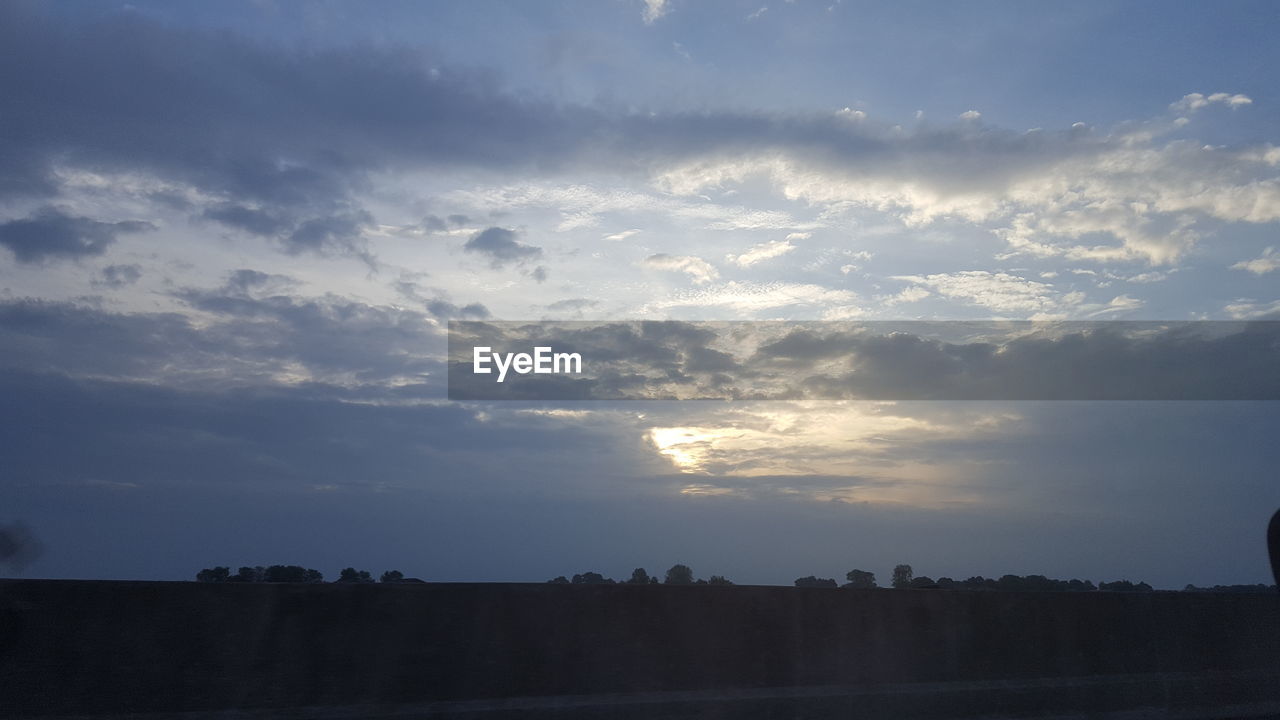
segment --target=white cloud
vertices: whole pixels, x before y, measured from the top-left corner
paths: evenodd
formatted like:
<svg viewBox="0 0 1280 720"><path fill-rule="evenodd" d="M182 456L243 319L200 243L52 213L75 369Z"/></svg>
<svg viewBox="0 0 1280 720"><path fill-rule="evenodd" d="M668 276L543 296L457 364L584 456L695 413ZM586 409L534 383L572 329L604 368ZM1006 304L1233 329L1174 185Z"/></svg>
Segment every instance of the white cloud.
<svg viewBox="0 0 1280 720"><path fill-rule="evenodd" d="M607 241L612 241L616 242L625 240L635 235L639 234L642 231L638 229L631 229L604 236L603 239Z"/></svg>
<svg viewBox="0 0 1280 720"><path fill-rule="evenodd" d="M788 240L775 240L757 244L741 255L727 255L726 260L744 268L749 267L765 260L781 256L792 251L797 247Z"/></svg>
<svg viewBox="0 0 1280 720"><path fill-rule="evenodd" d="M916 285L907 288L894 295L882 296L876 297L886 306L892 306L900 304L916 302L930 296L932 293L927 288Z"/></svg>
<svg viewBox="0 0 1280 720"><path fill-rule="evenodd" d="M1259 257L1251 260L1238 262L1230 267L1234 269L1244 270L1257 275L1265 274L1280 269L1280 254L1277 254L1274 247L1267 247Z"/></svg>
<svg viewBox="0 0 1280 720"><path fill-rule="evenodd" d="M759 178L767 180L784 198L819 208L826 216L856 208L888 213L912 229L943 221L971 223L994 232L1008 244L1010 254L1107 262L1140 260L1152 265L1172 265L1204 237L1204 221L1268 223L1280 220L1280 149L1271 145L1236 148L1213 147L1179 139L1160 141L1174 127L1167 119L1130 125L1106 135L1082 125L1064 131L1015 134L1005 130L963 123L943 133L926 128L911 132L893 132L857 122L842 127L874 152L819 151L777 142L753 154L703 156L668 167L654 179L658 187L675 195L695 196L709 188L723 189ZM1202 100L1234 106L1249 104L1243 96L1216 94Z"/></svg>
<svg viewBox="0 0 1280 720"><path fill-rule="evenodd" d="M954 273L936 274L925 276L894 276L895 279L908 281L930 288L948 299L959 300L1006 314L1048 313L1082 303L1084 297L1082 293L1060 294L1049 284L1032 281L1002 272L974 271L963 271Z"/></svg>
<svg viewBox="0 0 1280 720"><path fill-rule="evenodd" d="M645 24L651 24L665 15L668 11L668 0L644 0L644 8L642 16Z"/></svg>
<svg viewBox="0 0 1280 720"><path fill-rule="evenodd" d="M731 282L697 291L686 291L648 304L644 307L649 312L682 307L709 308L725 308L744 313L798 305L813 306L847 306L857 300L857 294L850 291L831 289L811 284L784 283L778 282L760 284Z"/></svg>
<svg viewBox="0 0 1280 720"><path fill-rule="evenodd" d="M1106 305L1096 310L1089 311L1089 316L1093 317L1110 314L1125 312L1145 306L1145 301L1125 295L1121 295L1114 298ZM1089 310L1089 306L1082 306L1082 309Z"/></svg>
<svg viewBox="0 0 1280 720"><path fill-rule="evenodd" d="M1251 319L1266 316L1280 317L1280 299L1269 303L1262 303L1248 299L1242 298L1223 307L1225 313L1232 318L1238 320Z"/></svg>
<svg viewBox="0 0 1280 720"><path fill-rule="evenodd" d="M1178 101L1170 105L1170 109L1177 113L1188 114L1213 104L1223 104L1232 109L1252 104L1252 99L1242 94L1232 94L1219 92L1206 96L1200 93L1193 93L1186 95Z"/></svg>
<svg viewBox="0 0 1280 720"><path fill-rule="evenodd" d="M981 119L982 115L979 111L973 110L972 109L962 113L958 117L963 120L970 121L975 121Z"/></svg>
<svg viewBox="0 0 1280 720"><path fill-rule="evenodd" d="M644 259L643 264L647 267L668 271L682 272L688 274L696 284L706 283L718 278L719 274L715 267L703 259L695 256L676 256L665 254L656 254Z"/></svg>
<svg viewBox="0 0 1280 720"><path fill-rule="evenodd" d="M753 21L761 17L768 11L768 7L761 7L753 12L749 14L746 18L747 21Z"/></svg>
<svg viewBox="0 0 1280 720"><path fill-rule="evenodd" d="M570 185L523 183L503 186L483 186L444 193L443 198L446 202L481 213L504 212L533 209L558 212L562 219L556 231L565 231L597 225L603 215L614 213L642 215L664 215L675 220L699 222L705 229L722 230L793 230L820 227L820 223L799 221L789 213L784 211L751 209L740 205L726 205L707 201L696 193L685 193L693 197L682 198L621 188L597 187L579 183Z"/></svg>

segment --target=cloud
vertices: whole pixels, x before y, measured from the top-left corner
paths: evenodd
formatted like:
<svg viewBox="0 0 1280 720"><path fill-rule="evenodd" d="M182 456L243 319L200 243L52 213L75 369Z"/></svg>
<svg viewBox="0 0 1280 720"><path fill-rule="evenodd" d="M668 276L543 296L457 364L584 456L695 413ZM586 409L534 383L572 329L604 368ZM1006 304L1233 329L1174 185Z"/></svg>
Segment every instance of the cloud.
<svg viewBox="0 0 1280 720"><path fill-rule="evenodd" d="M155 224L139 221L101 222L84 217L70 215L54 207L46 207L23 219L10 220L0 224L0 245L11 251L18 262L31 264L64 259L75 259L103 254L119 235L156 230Z"/></svg>
<svg viewBox="0 0 1280 720"><path fill-rule="evenodd" d="M1223 311L1230 317L1238 320L1257 319L1280 320L1280 300L1275 300L1268 303L1245 298L1241 298L1224 306Z"/></svg>
<svg viewBox="0 0 1280 720"><path fill-rule="evenodd" d="M958 116L961 120L968 121L976 121L982 118L982 114L978 111L972 109L962 113Z"/></svg>
<svg viewBox="0 0 1280 720"><path fill-rule="evenodd" d="M847 290L831 289L812 284L775 282L757 283L732 281L702 290L677 292L665 298L650 302L644 306L644 312L650 312L678 308L728 309L740 313L748 313L793 306L830 307L850 304L857 299L857 294Z"/></svg>
<svg viewBox="0 0 1280 720"><path fill-rule="evenodd" d="M768 10L768 6L763 6L752 12L746 16L745 20L749 22L753 21L763 16Z"/></svg>
<svg viewBox="0 0 1280 720"><path fill-rule="evenodd" d="M612 241L616 242L625 240L635 235L639 234L642 231L638 229L631 229L604 236L603 239L607 241Z"/></svg>
<svg viewBox="0 0 1280 720"><path fill-rule="evenodd" d="M790 237L803 235L807 237L807 234L793 233L784 240L778 240L757 244L741 255L727 255L726 260L741 267L746 268L768 259L775 258L795 250L796 246L790 242Z"/></svg>
<svg viewBox="0 0 1280 720"><path fill-rule="evenodd" d="M319 252L331 249L356 251L360 248L362 231L373 224L373 217L368 213L362 210L349 213L324 217L316 217L303 221L287 237L284 244L286 252L294 254L306 251Z"/></svg>
<svg viewBox="0 0 1280 720"><path fill-rule="evenodd" d="M1212 104L1222 104L1232 109L1252 104L1252 99L1244 95L1218 92L1207 96L1200 93L1193 93L1186 95L1178 101L1170 105L1170 109L1179 114L1189 114Z"/></svg>
<svg viewBox="0 0 1280 720"><path fill-rule="evenodd" d="M101 272L101 279L93 282L97 284L112 288L124 287L135 283L142 277L142 269L140 265L134 264L126 264L122 265L110 265L103 268Z"/></svg>
<svg viewBox="0 0 1280 720"><path fill-rule="evenodd" d="M962 301L990 309L999 313L1012 315L1048 313L1060 310L1066 306L1077 305L1083 301L1083 295L1079 293L1062 294L1054 290L1053 285L1029 280L1003 272L975 271L963 271L954 273L942 273L925 276L894 276L894 279L909 281L933 290L943 297Z"/></svg>
<svg viewBox="0 0 1280 720"><path fill-rule="evenodd" d="M783 400L1259 400L1280 398L1280 379L1273 370L1280 355L1280 323L1046 322L871 322L857 320L834 322L722 322L635 321L514 323L487 322L452 328L450 364L470 365L469 347L482 344L504 353L540 343L582 354L586 373L569 379L511 378L502 385L464 371L450 376L450 396L456 399L580 400L682 399ZM1119 295L1108 306L1117 311L1135 307L1134 300Z"/></svg>
<svg viewBox="0 0 1280 720"><path fill-rule="evenodd" d="M1274 247L1267 247L1259 257L1251 260L1238 262L1231 266L1232 269L1245 270L1256 275L1262 275L1274 271L1280 267L1280 254L1277 254Z"/></svg>
<svg viewBox="0 0 1280 720"><path fill-rule="evenodd" d="M552 303L546 306L546 310L557 313L567 313L576 316L580 316L584 311L596 308L600 303L599 301L587 298L566 298Z"/></svg>
<svg viewBox="0 0 1280 720"><path fill-rule="evenodd" d="M432 214L428 214L423 219L421 223L422 229L428 233L435 232L444 232L452 228L457 228L465 226L469 224L471 220L468 216L461 214L451 214L444 218Z"/></svg>
<svg viewBox="0 0 1280 720"><path fill-rule="evenodd" d="M662 17L669 11L668 0L644 0L644 7L642 15L645 24L651 24Z"/></svg>
<svg viewBox="0 0 1280 720"><path fill-rule="evenodd" d="M356 302L331 296L308 298L281 294L289 280L252 271L240 271L219 289L182 289L175 294L188 312L152 312L118 313L67 303L28 300L0 301L0 369L197 388L324 386L350 397L441 396L443 378L437 378L444 352L443 332L434 314L395 307ZM483 306L474 304L457 309L459 316L477 317L485 312ZM437 304L436 313L450 309Z"/></svg>
<svg viewBox="0 0 1280 720"><path fill-rule="evenodd" d="M646 258L643 262L643 266L661 270L687 273L697 285L713 281L719 277L719 273L715 267L701 258L694 256L675 256L667 254L655 254Z"/></svg>
<svg viewBox="0 0 1280 720"><path fill-rule="evenodd" d="M452 303L439 299L435 299L426 303L426 309L432 315L440 319L465 319L470 320L490 318L490 311L481 303L473 303L460 307Z"/></svg>
<svg viewBox="0 0 1280 720"><path fill-rule="evenodd" d="M895 305L916 302L930 296L932 293L926 288L916 285L905 289L894 295L877 297L886 306L893 306Z"/></svg>
<svg viewBox="0 0 1280 720"><path fill-rule="evenodd" d="M466 252L477 253L488 257L493 268L501 268L512 263L522 263L540 257L543 251L540 247L524 244L517 240L517 233L511 230L494 226L474 234L463 247Z"/></svg>
<svg viewBox="0 0 1280 720"><path fill-rule="evenodd" d="M258 236L274 236L283 232L293 225L291 221L277 216L266 210L247 207L236 203L221 203L203 210L201 217Z"/></svg>
<svg viewBox="0 0 1280 720"><path fill-rule="evenodd" d="M969 121L904 130L830 113L648 113L516 98L479 73L436 67L411 51L374 48L300 52L256 44L230 34L169 27L135 14L72 26L6 4L0 38L5 68L40 68L40 82L27 82L17 69L0 76L8 108L0 138L0 192L6 197L51 197L86 173L109 185L133 177L164 186L193 206L196 215L275 242L286 252L359 252L360 232L371 220L361 203L373 180L408 173L472 168L546 177L573 170L651 182L675 198L649 193L586 193L562 209L562 229L589 227L602 212L660 208L672 217L716 229L802 229L788 213L692 202L699 194L762 176L783 197L835 215L858 207L891 214L912 228L945 221L973 224L999 234L1012 254L1112 262L1139 260L1154 265L1173 264L1213 230L1204 221L1267 223L1280 219L1279 153L1269 146L1220 147L1166 137L1177 128L1165 117L1123 125L1108 133L1076 125L1055 131L1016 132ZM1189 95L1174 105L1189 110L1213 104L1239 108L1252 104L1243 94ZM664 14L666 2L645 5L649 22ZM552 208L554 199L532 198Z"/></svg>

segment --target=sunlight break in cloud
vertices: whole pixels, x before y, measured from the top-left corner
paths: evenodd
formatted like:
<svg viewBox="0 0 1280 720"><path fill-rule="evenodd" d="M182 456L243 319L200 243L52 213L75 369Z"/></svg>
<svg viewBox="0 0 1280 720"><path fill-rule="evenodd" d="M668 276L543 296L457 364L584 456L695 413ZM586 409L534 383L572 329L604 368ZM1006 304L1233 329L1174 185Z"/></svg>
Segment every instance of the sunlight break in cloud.
<svg viewBox="0 0 1280 720"><path fill-rule="evenodd" d="M725 412L684 425L659 425L647 429L646 439L656 451L670 461L677 472L691 476L683 494L711 494L758 498L783 495L799 500L906 503L923 507L984 500L963 481L974 474L972 469L952 464L944 469L921 458L921 450L934 443L996 435L1017 427L1018 418L1010 413L914 410L909 414L892 403L805 403L736 406Z"/></svg>
<svg viewBox="0 0 1280 720"><path fill-rule="evenodd" d="M665 254L655 254L646 258L642 263L647 267L668 271L681 272L688 274L696 284L703 284L717 279L719 274L715 267L701 258L694 256L677 256Z"/></svg>
<svg viewBox="0 0 1280 720"><path fill-rule="evenodd" d="M790 242L789 238L808 234L793 233L783 240L778 240L757 244L741 255L727 255L726 260L741 267L746 268L768 259L779 257L796 249L795 245Z"/></svg>
<svg viewBox="0 0 1280 720"><path fill-rule="evenodd" d="M857 294L851 291L825 288L818 285L776 282L760 284L733 281L702 290L679 292L667 298L650 303L644 309L650 312L674 308L724 308L745 313L799 305L821 307L844 306L857 300Z"/></svg>
<svg viewBox="0 0 1280 720"><path fill-rule="evenodd" d="M1165 116L1143 123L1126 123L1107 135L1080 123L1055 132L1036 130L1019 133L965 121L944 130L922 126L910 132L867 123L840 123L839 131L798 121L792 140L784 130L752 153L708 153L667 166L654 180L660 190L693 197L712 189L730 189L756 179L765 179L783 198L813 206L835 217L854 207L893 215L908 229L944 222L969 224L989 231L1009 244L1008 256L1056 257L1099 262L1143 261L1151 265L1173 265L1213 229L1206 221L1259 224L1280 221L1280 153L1272 146L1219 147L1181 139L1164 139L1178 127ZM1236 108L1252 104L1248 97L1217 93L1206 97L1188 96L1187 107L1216 103ZM831 141L802 141L803 130Z"/></svg>

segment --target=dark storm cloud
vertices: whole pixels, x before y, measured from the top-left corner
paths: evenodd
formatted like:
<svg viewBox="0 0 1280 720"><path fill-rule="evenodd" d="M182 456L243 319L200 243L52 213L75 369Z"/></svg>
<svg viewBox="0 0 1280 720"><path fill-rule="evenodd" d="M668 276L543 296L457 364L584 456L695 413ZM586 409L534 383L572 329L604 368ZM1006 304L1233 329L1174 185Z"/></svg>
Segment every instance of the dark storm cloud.
<svg viewBox="0 0 1280 720"><path fill-rule="evenodd" d="M284 275L266 273L250 269L237 269L230 274L222 289L223 293L234 294L246 294L253 290L269 286L289 286L294 284L294 279Z"/></svg>
<svg viewBox="0 0 1280 720"><path fill-rule="evenodd" d="M89 218L70 215L52 207L46 207L23 219L11 220L0 225L0 244L10 250L18 261L24 263L36 263L59 259L72 259L103 254L108 246L121 234L156 230L151 223L138 221L100 222Z"/></svg>
<svg viewBox="0 0 1280 720"><path fill-rule="evenodd" d="M485 75L436 65L416 52L363 47L328 50L273 48L226 33L176 28L124 13L84 25L58 20L34 6L5 4L0 9L0 87L7 109L0 117L0 194L49 197L58 193L58 169L137 173L196 188L211 199L194 214L242 232L277 239L288 252L351 249L353 236L370 220L355 198L374 172L462 167L550 174L587 168L645 175L674 162L781 150L813 164L895 176L931 176L939 188L995 184L1060 157L1105 150L1113 140L1079 132L1020 134L973 125L902 132L827 114L793 116L723 112L667 114L565 105L514 97ZM427 230L463 226L469 218L428 216L422 223Z"/></svg>
<svg viewBox="0 0 1280 720"><path fill-rule="evenodd" d="M765 400L818 399L905 400L1280 400L1280 322L1190 323L858 323L634 322L459 323L450 325L449 396L455 399L568 399L555 393L572 388L572 398L617 399L710 399ZM511 374L499 385L493 376L471 373L472 347L487 346L501 353L527 352L537 345L582 355L584 373L570 378Z"/></svg>
<svg viewBox="0 0 1280 720"><path fill-rule="evenodd" d="M283 232L293 225L290 221L266 211L232 203L224 203L204 210L202 217L251 234L269 237Z"/></svg>
<svg viewBox="0 0 1280 720"><path fill-rule="evenodd" d="M441 394L443 379L437 380L443 341L435 321L426 313L341 300L336 298L302 299L281 295L254 297L247 289L281 282L280 278L244 270L219 290L183 290L179 296L191 306L212 316L196 325L187 315L172 313L116 313L64 303L25 301L0 302L0 345L7 349L0 358L0 369L55 372L75 377L101 377L194 387L269 386L307 382L332 385L368 396L389 396L391 386L402 396Z"/></svg>
<svg viewBox="0 0 1280 720"><path fill-rule="evenodd" d="M427 311L437 318L442 319L484 319L490 316L488 309L481 303L472 303L461 307L446 301L437 299L427 302L426 307Z"/></svg>
<svg viewBox="0 0 1280 720"><path fill-rule="evenodd" d="M69 152L66 162L108 168L153 170L231 196L295 207L339 196L366 170L398 165L400 160L503 166L562 154L582 124L548 105L526 104L501 95L485 77L453 70L431 73L425 57L411 52L360 49L302 52L272 49L226 33L172 28L132 15L118 15L94 24L74 26L7 3L0 44L0 81L13 111L4 115L4 150L11 156L25 159L26 179L47 179L53 153Z"/></svg>
<svg viewBox="0 0 1280 720"><path fill-rule="evenodd" d="M463 247L465 251L484 255L489 258L492 267L499 268L511 263L518 263L540 257L542 253L541 248L519 242L514 231L494 226L474 234ZM536 268L535 274L542 268Z"/></svg>
<svg viewBox="0 0 1280 720"><path fill-rule="evenodd" d="M113 288L119 288L136 283L142 276L142 267L134 263L124 265L111 265L102 269L100 281L96 279L93 283Z"/></svg>
<svg viewBox="0 0 1280 720"><path fill-rule="evenodd" d="M421 305L430 315L440 320L459 319L478 320L490 317L490 312L486 306L481 303L471 303L460 306L443 296L443 291L420 287L417 283L409 279L402 278L391 282L390 285L397 293L410 300ZM424 295L424 291L435 294L432 296Z"/></svg>
<svg viewBox="0 0 1280 720"><path fill-rule="evenodd" d="M428 232L441 232L453 227L461 227L470 223L470 219L468 216L459 214L451 214L444 218L441 218L435 215L428 215L423 218L422 224L422 228Z"/></svg>

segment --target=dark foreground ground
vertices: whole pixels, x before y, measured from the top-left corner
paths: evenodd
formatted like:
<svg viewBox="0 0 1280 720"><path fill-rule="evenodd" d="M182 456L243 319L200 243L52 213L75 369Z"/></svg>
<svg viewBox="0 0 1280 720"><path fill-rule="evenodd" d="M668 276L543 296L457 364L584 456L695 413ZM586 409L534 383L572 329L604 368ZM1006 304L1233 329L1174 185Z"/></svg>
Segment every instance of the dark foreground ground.
<svg viewBox="0 0 1280 720"><path fill-rule="evenodd" d="M1149 717L1222 718L1280 716L1280 596L1176 593L1000 593L926 590L862 591L771 587L571 586L511 584L320 585L51 581L0 581L0 716L74 716L370 718L608 718L716 717L774 718Z"/></svg>

